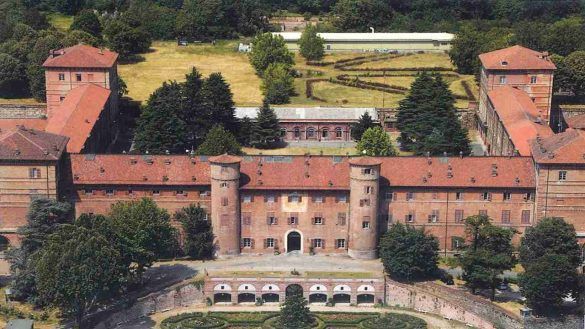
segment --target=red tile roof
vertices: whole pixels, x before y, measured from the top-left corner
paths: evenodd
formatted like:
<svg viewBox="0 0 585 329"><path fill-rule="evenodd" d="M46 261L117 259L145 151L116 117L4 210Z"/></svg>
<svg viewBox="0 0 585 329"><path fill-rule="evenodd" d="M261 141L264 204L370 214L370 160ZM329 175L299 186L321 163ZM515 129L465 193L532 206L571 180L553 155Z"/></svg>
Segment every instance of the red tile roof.
<svg viewBox="0 0 585 329"><path fill-rule="evenodd" d="M384 159L381 168L381 175L386 179L389 186L408 187L426 187L503 188L535 188L535 172L532 159L528 157L438 157L431 158L419 157L393 157Z"/></svg>
<svg viewBox="0 0 585 329"><path fill-rule="evenodd" d="M10 131L0 134L0 160L31 160L40 161L44 160L53 161L59 160L66 147L68 139L67 137L52 134L32 129L28 129L23 127L19 127Z"/></svg>
<svg viewBox="0 0 585 329"><path fill-rule="evenodd" d="M533 163L530 157L468 157L462 158L387 157L375 159L381 162L381 183L399 187L439 187L452 188L479 187L506 188L535 188L535 177ZM129 155L112 155L72 154L71 159L74 184L106 185L210 185L210 164L199 157L157 155L153 156ZM300 156L245 156L241 164L241 182L243 189L328 190L349 190L349 157L315 156L310 157Z"/></svg>
<svg viewBox="0 0 585 329"><path fill-rule="evenodd" d="M566 121L567 125L571 128L578 129L585 129L585 114L581 114L581 115L574 116L567 119Z"/></svg>
<svg viewBox="0 0 585 329"><path fill-rule="evenodd" d="M236 156L225 154L217 156L211 157L209 159L210 162L224 164L230 164L237 163L241 162L241 158Z"/></svg>
<svg viewBox="0 0 585 329"><path fill-rule="evenodd" d="M71 47L57 50L46 59L43 65L45 67L64 67L87 68L109 68L114 66L118 57L117 53L104 49L97 48L86 45L79 44Z"/></svg>
<svg viewBox="0 0 585 329"><path fill-rule="evenodd" d="M71 164L74 184L103 185L190 185L210 185L210 174L209 163L184 155L115 155L71 154Z"/></svg>
<svg viewBox="0 0 585 329"><path fill-rule="evenodd" d="M382 163L380 159L367 156L362 156L358 157L354 157L349 160L350 165L365 166L374 166L379 165Z"/></svg>
<svg viewBox="0 0 585 329"><path fill-rule="evenodd" d="M10 131L22 126L33 129L38 130L45 130L47 123L47 119L0 119L0 135L4 132Z"/></svg>
<svg viewBox="0 0 585 329"><path fill-rule="evenodd" d="M479 55L480 60L486 69L497 70L521 70L525 69L544 70L553 70L557 67L547 58L546 54L517 45L511 47L493 51Z"/></svg>
<svg viewBox="0 0 585 329"><path fill-rule="evenodd" d="M82 150L87 139L106 104L111 92L109 90L93 84L88 84L73 89L69 92L61 105L53 111L53 115L49 119L46 128L47 132L68 136L70 140L68 147L69 152L74 153L80 153Z"/></svg>
<svg viewBox="0 0 585 329"><path fill-rule="evenodd" d="M492 90L488 92L488 96L509 136L514 146L522 156L530 156L531 149L529 142L538 136L543 137L547 137L553 135L553 133L549 126L544 123L540 118L541 114L534 103L524 91L508 86L504 86Z"/></svg>
<svg viewBox="0 0 585 329"><path fill-rule="evenodd" d="M531 143L534 160L538 163L549 164L585 164L585 131L568 128L565 132L551 136L547 138L537 139Z"/></svg>

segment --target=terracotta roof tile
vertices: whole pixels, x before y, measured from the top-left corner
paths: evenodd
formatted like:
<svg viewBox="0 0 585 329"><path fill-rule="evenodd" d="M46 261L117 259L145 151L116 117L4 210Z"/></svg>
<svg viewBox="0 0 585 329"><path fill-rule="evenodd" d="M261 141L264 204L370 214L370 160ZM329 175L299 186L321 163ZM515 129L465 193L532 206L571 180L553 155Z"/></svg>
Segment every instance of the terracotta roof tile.
<svg viewBox="0 0 585 329"><path fill-rule="evenodd" d="M544 123L540 118L540 113L535 104L525 92L509 86L504 86L492 90L488 92L488 96L515 147L521 156L530 156L531 152L530 141L534 139L538 136L543 137L547 137L553 135L553 133L549 126Z"/></svg>
<svg viewBox="0 0 585 329"><path fill-rule="evenodd" d="M126 185L210 185L210 176L209 163L198 158L191 158L185 155L115 155L71 154L71 164L74 184L103 185L117 184Z"/></svg>
<svg viewBox="0 0 585 329"><path fill-rule="evenodd" d="M528 69L555 70L556 66L546 57L545 53L538 52L518 45L478 55L482 64L486 69L497 70L517 70Z"/></svg>
<svg viewBox="0 0 585 329"><path fill-rule="evenodd" d="M354 157L349 160L350 165L365 166L372 166L379 165L383 162L378 158L375 158L367 156L361 156L357 157Z"/></svg>
<svg viewBox="0 0 585 329"><path fill-rule="evenodd" d="M11 131L19 127L23 126L27 128L44 131L47 124L47 119L0 119L0 133Z"/></svg>
<svg viewBox="0 0 585 329"><path fill-rule="evenodd" d="M547 138L537 139L531 143L534 160L538 163L561 164L585 164L585 131L574 129L567 129L565 132L551 136Z"/></svg>
<svg viewBox="0 0 585 329"><path fill-rule="evenodd" d="M230 164L237 163L241 162L242 159L240 157L226 154L225 154L217 156L211 157L209 159L210 162L217 163Z"/></svg>
<svg viewBox="0 0 585 329"><path fill-rule="evenodd" d="M571 128L578 129L585 129L585 114L581 114L581 115L574 116L567 119L566 121L567 125Z"/></svg>
<svg viewBox="0 0 585 329"><path fill-rule="evenodd" d="M45 160L54 161L59 160L66 147L68 139L67 137L61 136L23 127L19 127L10 131L0 134L0 160Z"/></svg>
<svg viewBox="0 0 585 329"><path fill-rule="evenodd" d="M104 49L97 48L86 45L79 44L74 46L53 51L55 55L50 55L45 61L43 65L45 67L66 67L89 68L109 68L114 66L118 57L117 53Z"/></svg>
<svg viewBox="0 0 585 329"><path fill-rule="evenodd" d="M59 107L53 111L53 114L49 120L45 131L67 136L71 139L68 146L69 153L80 153L83 149L86 141L100 115L106 104L111 92L107 89L93 84L88 84L72 89L68 94Z"/></svg>

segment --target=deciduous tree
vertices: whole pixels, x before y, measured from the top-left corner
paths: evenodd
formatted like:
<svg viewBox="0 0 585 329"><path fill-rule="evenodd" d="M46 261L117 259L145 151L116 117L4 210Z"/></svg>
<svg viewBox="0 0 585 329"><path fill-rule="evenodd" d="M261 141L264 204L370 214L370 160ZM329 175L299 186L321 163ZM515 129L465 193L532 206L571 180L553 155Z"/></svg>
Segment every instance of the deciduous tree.
<svg viewBox="0 0 585 329"><path fill-rule="evenodd" d="M300 39L298 43L300 48L300 53L306 60L310 61L314 61L321 60L324 56L324 39L318 36L316 28L311 25L308 25L303 32Z"/></svg>
<svg viewBox="0 0 585 329"><path fill-rule="evenodd" d="M197 148L196 153L198 154L212 156L224 154L240 155L242 152L241 147L234 135L225 129L220 125L216 125L210 130L205 139L203 143Z"/></svg>
<svg viewBox="0 0 585 329"><path fill-rule="evenodd" d="M28 87L25 72L25 66L17 59L7 54L0 53L0 97L9 98L26 95Z"/></svg>
<svg viewBox="0 0 585 329"><path fill-rule="evenodd" d="M174 215L174 219L182 224L183 232L183 249L184 253L194 259L210 259L213 257L214 247L214 235L212 231L211 223L207 218L206 210L197 205L191 205L178 211Z"/></svg>
<svg viewBox="0 0 585 329"><path fill-rule="evenodd" d="M397 155L396 149L394 147L389 135L380 127L374 127L368 129L362 136L362 138L358 141L357 145L357 149L358 153L370 156L393 156Z"/></svg>
<svg viewBox="0 0 585 329"><path fill-rule="evenodd" d="M359 141L362 137L366 130L377 126L374 122L371 116L368 112L364 112L360 117L357 123L353 123L351 126L351 136L355 141Z"/></svg>
<svg viewBox="0 0 585 329"><path fill-rule="evenodd" d="M388 274L392 277L396 279L409 281L415 279L432 277L437 271L439 243L436 237L426 233L423 228L415 228L411 226L398 223L393 225L380 239L379 250L380 257Z"/></svg>
<svg viewBox="0 0 585 329"><path fill-rule="evenodd" d="M91 10L83 10L77 14L74 18L73 22L70 27L71 30L80 30L88 33L92 35L97 38L101 38L101 34L102 30L101 24L96 14Z"/></svg>
<svg viewBox="0 0 585 329"><path fill-rule="evenodd" d="M282 36L274 35L271 33L264 33L256 36L252 42L252 49L249 55L250 62L258 75L262 76L264 72L270 64L282 63L289 68L294 65L294 58L292 53L288 49Z"/></svg>
<svg viewBox="0 0 585 329"><path fill-rule="evenodd" d="M334 25L339 31L356 32L368 32L370 27L379 28L385 27L393 18L393 12L391 7L387 1L379 0L339 0L332 9L335 17Z"/></svg>
<svg viewBox="0 0 585 329"><path fill-rule="evenodd" d="M267 102L271 104L284 104L290 102L290 96L294 94L294 78L286 64L279 63L273 63L275 64L270 64L264 72L262 79L261 89Z"/></svg>

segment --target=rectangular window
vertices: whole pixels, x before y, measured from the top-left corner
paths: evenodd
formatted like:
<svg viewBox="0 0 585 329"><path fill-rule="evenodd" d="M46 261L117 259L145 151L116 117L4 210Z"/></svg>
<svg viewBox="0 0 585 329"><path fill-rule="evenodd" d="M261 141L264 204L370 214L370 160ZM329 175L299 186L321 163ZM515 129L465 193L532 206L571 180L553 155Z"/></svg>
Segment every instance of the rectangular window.
<svg viewBox="0 0 585 329"><path fill-rule="evenodd" d="M323 239L319 238L315 238L317 239L313 239L313 247L316 248L324 248L324 246Z"/></svg>
<svg viewBox="0 0 585 329"><path fill-rule="evenodd" d="M296 213L290 213L290 214L288 218L288 224L291 225L298 225L299 220L298 218L298 214Z"/></svg>
<svg viewBox="0 0 585 329"><path fill-rule="evenodd" d="M459 200L463 200L463 193L461 192L456 192L456 200L461 201Z"/></svg>
<svg viewBox="0 0 585 329"><path fill-rule="evenodd" d="M531 76L530 79L530 83L533 84L537 83L537 76Z"/></svg>
<svg viewBox="0 0 585 329"><path fill-rule="evenodd" d="M510 201L511 199L511 193L509 192L504 192L503 195L503 200L506 201Z"/></svg>
<svg viewBox="0 0 585 329"><path fill-rule="evenodd" d="M288 198L288 202L291 203L300 203L301 201L301 196L297 193L291 193L293 194L289 194Z"/></svg>
<svg viewBox="0 0 585 329"><path fill-rule="evenodd" d="M530 224L530 210L522 210L521 217L521 223L524 224Z"/></svg>
<svg viewBox="0 0 585 329"><path fill-rule="evenodd" d="M274 195L270 194L269 195L265 195L264 199L266 203L275 203L276 199L276 197Z"/></svg>
<svg viewBox="0 0 585 329"><path fill-rule="evenodd" d="M317 212L313 218L313 224L316 225L323 225L324 223L324 219L322 214Z"/></svg>
<svg viewBox="0 0 585 329"><path fill-rule="evenodd" d="M511 211L509 210L502 210L502 214L501 219L503 224L509 224L510 222L510 217Z"/></svg>
<svg viewBox="0 0 585 329"><path fill-rule="evenodd" d="M410 212L406 215L405 216L405 221L408 223L413 223L415 220L415 212L413 211L408 211Z"/></svg>
<svg viewBox="0 0 585 329"><path fill-rule="evenodd" d="M370 206L370 199L361 199L360 202L360 207L369 206Z"/></svg>
<svg viewBox="0 0 585 329"><path fill-rule="evenodd" d="M270 225L277 225L278 223L277 216L276 218L275 213L268 213L267 216L267 224Z"/></svg>
<svg viewBox="0 0 585 329"><path fill-rule="evenodd" d="M29 178L33 179L37 179L41 178L41 170L38 168L29 168Z"/></svg>
<svg viewBox="0 0 585 329"><path fill-rule="evenodd" d="M367 175L371 175L372 173L372 169L370 168L366 168L362 169L362 174Z"/></svg>
<svg viewBox="0 0 585 329"><path fill-rule="evenodd" d="M336 239L336 247L339 249L345 249L346 245L346 240L344 239Z"/></svg>
<svg viewBox="0 0 585 329"><path fill-rule="evenodd" d="M206 190L207 191L201 191L200 193L200 197L206 197L210 196L210 191Z"/></svg>
<svg viewBox="0 0 585 329"><path fill-rule="evenodd" d="M177 190L176 193L176 195L180 196L184 196L187 194L182 190Z"/></svg>
<svg viewBox="0 0 585 329"><path fill-rule="evenodd" d="M313 203L323 203L323 198L324 200L323 196L314 196L312 199Z"/></svg>
<svg viewBox="0 0 585 329"><path fill-rule="evenodd" d="M59 98L60 102L63 102L65 98L65 96L60 96Z"/></svg>
<svg viewBox="0 0 585 329"><path fill-rule="evenodd" d="M370 217L368 216L364 216L363 219L362 224L362 228L365 229L370 229Z"/></svg>
<svg viewBox="0 0 585 329"><path fill-rule="evenodd" d="M488 216L487 210L479 210L479 215L482 216Z"/></svg>
<svg viewBox="0 0 585 329"><path fill-rule="evenodd" d="M386 191L385 194L385 198L386 200L395 201L396 194L391 191Z"/></svg>
<svg viewBox="0 0 585 329"><path fill-rule="evenodd" d="M558 180L561 181L566 181L567 177L567 171L559 171L558 176Z"/></svg>
<svg viewBox="0 0 585 329"><path fill-rule="evenodd" d="M499 83L502 84L506 84L507 80L506 76L500 76L499 79Z"/></svg>
<svg viewBox="0 0 585 329"><path fill-rule="evenodd" d="M242 224L247 226L251 225L251 213L247 212L246 213L242 213Z"/></svg>
<svg viewBox="0 0 585 329"><path fill-rule="evenodd" d="M81 80L82 82L82 75L79 73L77 73L76 76L76 81L80 82Z"/></svg>
<svg viewBox="0 0 585 329"><path fill-rule="evenodd" d="M243 198L243 202L246 203L251 203L252 201L252 196L250 195L244 195Z"/></svg>
<svg viewBox="0 0 585 329"><path fill-rule="evenodd" d="M407 192L406 195L406 200L409 201L414 200L415 196L414 192Z"/></svg>
<svg viewBox="0 0 585 329"><path fill-rule="evenodd" d="M439 210L432 210L432 213L429 215L428 220L429 223L435 223L439 221Z"/></svg>
<svg viewBox="0 0 585 329"><path fill-rule="evenodd" d="M347 203L347 195L343 194L341 194L336 196L336 202L339 203Z"/></svg>
<svg viewBox="0 0 585 329"><path fill-rule="evenodd" d="M153 196L160 196L160 190L153 190L152 192Z"/></svg>
<svg viewBox="0 0 585 329"><path fill-rule="evenodd" d="M526 193L525 193L524 197L524 201L533 201L533 194L530 192Z"/></svg>
<svg viewBox="0 0 585 329"><path fill-rule="evenodd" d="M456 209L455 212L455 222L458 223L462 223L464 219L464 210L460 209Z"/></svg>
<svg viewBox="0 0 585 329"><path fill-rule="evenodd" d="M489 192L483 192L482 194L481 192L480 198L481 200L486 201L491 201L491 193Z"/></svg>
<svg viewBox="0 0 585 329"><path fill-rule="evenodd" d="M250 238L245 238L241 239L243 240L242 244L244 248L251 248L252 246L252 239Z"/></svg>
<svg viewBox="0 0 585 329"><path fill-rule="evenodd" d="M58 80L60 81L64 81L65 79L65 74L63 73L59 73L58 76Z"/></svg>
<svg viewBox="0 0 585 329"><path fill-rule="evenodd" d="M368 194L368 195L373 193L373 189L374 190L372 186L365 186L364 189L364 194Z"/></svg>
<svg viewBox="0 0 585 329"><path fill-rule="evenodd" d="M338 213L337 218L337 224L341 226L345 226L346 224L346 213Z"/></svg>
<svg viewBox="0 0 585 329"><path fill-rule="evenodd" d="M109 196L113 196L115 193L116 192L112 189L106 189L106 195Z"/></svg>
<svg viewBox="0 0 585 329"><path fill-rule="evenodd" d="M222 197L221 202L222 206L228 206L228 198L226 197Z"/></svg>
<svg viewBox="0 0 585 329"><path fill-rule="evenodd" d="M223 182L221 183L220 184L220 188L227 188L229 187L229 183L227 182Z"/></svg>
<svg viewBox="0 0 585 329"><path fill-rule="evenodd" d="M87 195L93 195L93 190L91 189L84 189L84 194Z"/></svg>
<svg viewBox="0 0 585 329"><path fill-rule="evenodd" d="M273 238L266 238L265 241L265 247L268 248L274 248L275 246L275 239Z"/></svg>

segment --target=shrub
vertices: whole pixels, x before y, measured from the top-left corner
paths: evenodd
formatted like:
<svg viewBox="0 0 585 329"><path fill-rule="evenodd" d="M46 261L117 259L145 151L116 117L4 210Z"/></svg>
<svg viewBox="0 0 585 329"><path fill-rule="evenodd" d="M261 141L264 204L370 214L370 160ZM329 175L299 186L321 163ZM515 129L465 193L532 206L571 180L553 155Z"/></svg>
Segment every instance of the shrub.
<svg viewBox="0 0 585 329"><path fill-rule="evenodd" d="M427 329L427 323L423 320L419 318L410 315L393 313L389 313L382 316L365 320L361 324L363 328L374 329L393 329L397 328L412 329Z"/></svg>

